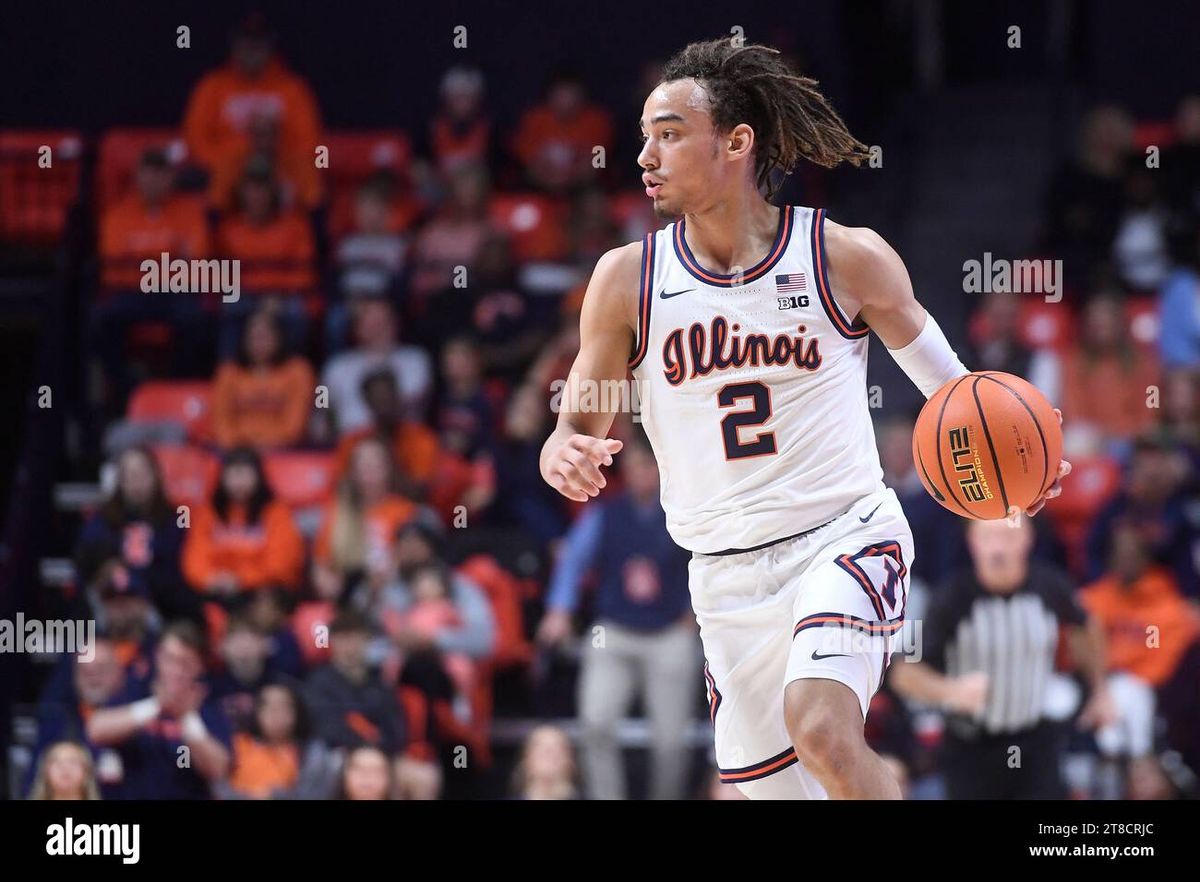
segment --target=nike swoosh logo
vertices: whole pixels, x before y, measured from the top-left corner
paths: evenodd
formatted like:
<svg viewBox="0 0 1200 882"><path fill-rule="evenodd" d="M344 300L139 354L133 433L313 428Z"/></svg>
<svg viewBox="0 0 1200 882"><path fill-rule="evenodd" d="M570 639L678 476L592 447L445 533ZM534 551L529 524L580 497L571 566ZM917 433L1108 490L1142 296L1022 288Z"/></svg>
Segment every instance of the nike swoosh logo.
<svg viewBox="0 0 1200 882"><path fill-rule="evenodd" d="M668 299L694 290L696 289L685 289L678 291L669 293L664 290L660 291L660 299Z"/></svg>
<svg viewBox="0 0 1200 882"><path fill-rule="evenodd" d="M860 516L859 521L865 524L871 519L878 509L882 504L881 503L875 507L870 514L865 517Z"/></svg>
<svg viewBox="0 0 1200 882"><path fill-rule="evenodd" d="M840 654L836 653L824 654L819 654L815 649L810 657L814 660L819 660L831 657L849 657L849 654Z"/></svg>

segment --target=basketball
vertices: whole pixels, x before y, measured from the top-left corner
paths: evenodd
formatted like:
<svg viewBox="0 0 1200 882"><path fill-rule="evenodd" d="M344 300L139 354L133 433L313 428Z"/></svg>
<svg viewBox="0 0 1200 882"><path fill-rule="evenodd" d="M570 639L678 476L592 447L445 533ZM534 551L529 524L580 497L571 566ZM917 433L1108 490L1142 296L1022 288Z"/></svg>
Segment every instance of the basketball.
<svg viewBox="0 0 1200 882"><path fill-rule="evenodd" d="M1046 397L1026 380L1008 373L986 371L967 374L946 384L927 400L917 419L913 435L913 460L925 489L946 509L965 517L982 520L1002 519L1013 504L1025 510L1053 484L1062 456L1063 443L1059 421Z"/></svg>

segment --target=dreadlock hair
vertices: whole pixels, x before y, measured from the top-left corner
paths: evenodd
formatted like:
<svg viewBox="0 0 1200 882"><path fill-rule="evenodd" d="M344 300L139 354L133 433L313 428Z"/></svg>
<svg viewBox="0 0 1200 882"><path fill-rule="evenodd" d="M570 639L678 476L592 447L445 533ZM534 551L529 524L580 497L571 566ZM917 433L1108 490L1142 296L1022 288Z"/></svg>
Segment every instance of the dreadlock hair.
<svg viewBox="0 0 1200 882"><path fill-rule="evenodd" d="M790 175L801 158L830 169L844 161L857 166L869 156L869 148L850 134L841 118L817 88L817 81L791 72L778 50L762 45L736 46L727 38L689 44L664 65L663 83L693 77L708 93L713 124L720 131L727 131L744 122L754 130L756 141L756 177L758 186L770 199L779 187L771 178L776 169Z"/></svg>

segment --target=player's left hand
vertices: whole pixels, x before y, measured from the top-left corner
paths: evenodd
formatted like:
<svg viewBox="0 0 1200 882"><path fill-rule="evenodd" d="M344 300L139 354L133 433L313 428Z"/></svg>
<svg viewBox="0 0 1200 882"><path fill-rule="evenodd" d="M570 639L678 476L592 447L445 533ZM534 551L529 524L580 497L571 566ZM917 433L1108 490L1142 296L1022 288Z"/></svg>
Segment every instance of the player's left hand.
<svg viewBox="0 0 1200 882"><path fill-rule="evenodd" d="M1059 465L1056 479L1048 489L1023 512L1017 505L1010 506L1006 517L1014 527L1017 523L1022 513L1032 518L1043 508L1047 501L1060 495L1062 491L1061 483L1063 478L1070 474L1072 467L1070 461L1062 460ZM1060 409L1054 407L1054 411L1059 421L1062 425L1062 413Z"/></svg>

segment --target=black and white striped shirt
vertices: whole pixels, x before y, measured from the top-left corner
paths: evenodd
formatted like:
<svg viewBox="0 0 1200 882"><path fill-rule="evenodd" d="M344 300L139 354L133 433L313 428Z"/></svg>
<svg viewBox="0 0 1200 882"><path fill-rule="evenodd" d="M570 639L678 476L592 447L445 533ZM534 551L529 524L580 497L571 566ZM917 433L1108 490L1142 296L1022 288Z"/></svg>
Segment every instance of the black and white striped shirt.
<svg viewBox="0 0 1200 882"><path fill-rule="evenodd" d="M951 677L981 670L989 676L987 702L982 712L970 718L958 714L947 721L951 731L964 738L982 734L1006 734L1026 730L1041 721L1048 678L1053 671L1061 625L1083 625L1087 615L1075 598L1072 584L1061 570L1032 561L1025 584L1006 594L985 590L971 571L962 572L948 581L931 603L922 628L922 660Z"/></svg>

